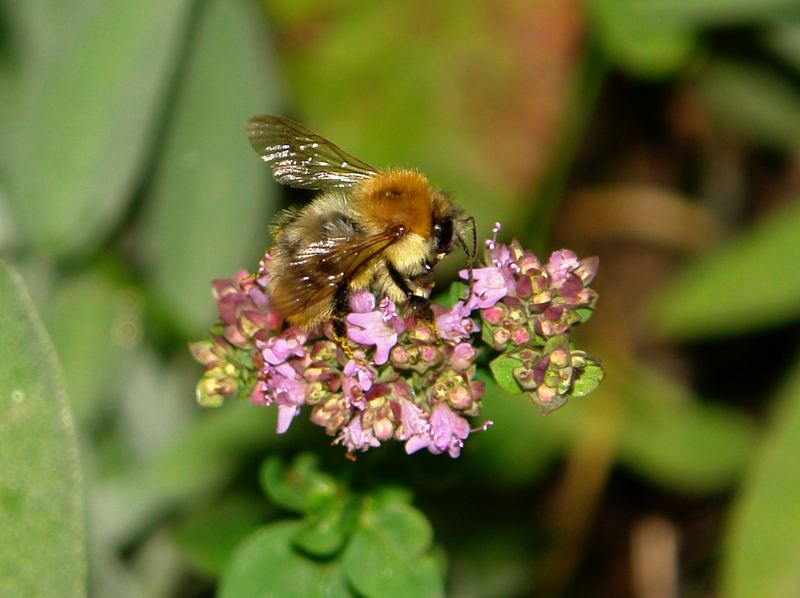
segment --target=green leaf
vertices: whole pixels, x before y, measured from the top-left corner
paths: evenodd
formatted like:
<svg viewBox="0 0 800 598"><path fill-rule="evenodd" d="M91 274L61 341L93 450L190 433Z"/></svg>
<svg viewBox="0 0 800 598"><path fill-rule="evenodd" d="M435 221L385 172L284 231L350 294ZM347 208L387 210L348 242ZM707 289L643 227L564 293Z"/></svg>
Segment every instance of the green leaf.
<svg viewBox="0 0 800 598"><path fill-rule="evenodd" d="M104 477L96 482L93 516L94 528L111 544L122 544L141 533L166 513L200 495L208 496L227 482L241 466L241 459L255 451L267 451L275 440L275 412L271 409L258 409L246 402L228 404L212 412L204 412L166 447L134 466Z"/></svg>
<svg viewBox="0 0 800 598"><path fill-rule="evenodd" d="M658 372L642 368L634 372L622 373L626 378L624 391L628 399L628 410L619 440L619 457L621 461L644 476L671 488L689 492L706 492L728 487L737 480L749 463L756 440L756 431L752 422L734 410L722 406L703 403L675 383Z"/></svg>
<svg viewBox="0 0 800 598"><path fill-rule="evenodd" d="M235 550L241 543L261 526L263 518L257 507L241 500L212 508L194 515L178 526L174 533L175 542L191 565L198 570L213 577L219 577Z"/></svg>
<svg viewBox="0 0 800 598"><path fill-rule="evenodd" d="M255 271L268 243L267 228L271 214L276 208L278 186L266 184L269 170L251 149L243 129L245 120L253 115L276 110L278 104L277 77L264 42L267 36L256 3L240 0L213 0L203 4L195 39L178 93L174 116L167 132L163 156L157 170L148 222L151 227L149 263L157 290L171 311L171 317L192 335L200 335L212 317L215 307L210 298L211 279L233 276L240 269Z"/></svg>
<svg viewBox="0 0 800 598"><path fill-rule="evenodd" d="M437 303L447 308L451 308L458 302L464 300L468 293L468 285L461 281L453 281L451 284L446 295L444 294L438 298L440 299Z"/></svg>
<svg viewBox="0 0 800 598"><path fill-rule="evenodd" d="M800 143L800 93L794 85L778 71L740 61L730 62L717 60L707 66L699 82L701 98L713 120L736 134L780 151L795 150Z"/></svg>
<svg viewBox="0 0 800 598"><path fill-rule="evenodd" d="M122 0L115 2L88 2L82 5L43 68L35 71L25 82L13 127L2 139L14 178L9 201L24 235L41 250L58 254L86 249L108 234L125 208L149 151L165 90L175 66L190 2L186 0L165 3L158 0Z"/></svg>
<svg viewBox="0 0 800 598"><path fill-rule="evenodd" d="M494 425L487 431L473 436L469 441L479 443L472 455L472 460L481 475L492 478L494 484L513 487L525 486L540 478L568 443L572 433L565 427L565 423L579 417L580 413L573 407L563 409L544 418L532 404L518 395L505 392L488 374L479 370L478 377L487 384L481 417L493 421Z"/></svg>
<svg viewBox="0 0 800 598"><path fill-rule="evenodd" d="M659 23L666 27L683 26L691 26L728 25L773 17L796 7L796 0L630 0L616 0L622 10L630 12L635 18L644 22Z"/></svg>
<svg viewBox="0 0 800 598"><path fill-rule="evenodd" d="M788 20L777 22L764 33L764 42L773 52L800 72L800 19L796 18L793 20Z"/></svg>
<svg viewBox="0 0 800 598"><path fill-rule="evenodd" d="M237 550L223 576L219 592L220 598L281 598L348 597L352 596L346 586L340 566L337 562L325 565L319 564L303 556L291 548L291 540L298 533L301 524L294 520L270 525L255 533Z"/></svg>
<svg viewBox="0 0 800 598"><path fill-rule="evenodd" d="M754 229L741 234L715 252L702 257L686 269L666 290L655 305L655 322L660 332L672 337L691 338L722 334L732 334L760 328L796 318L800 313L800 277L787 275L794 266L793 260L800 254L800 201L795 201L760 221Z"/></svg>
<svg viewBox="0 0 800 598"><path fill-rule="evenodd" d="M495 380L503 390L512 394L521 394L523 391L517 382L513 372L514 369L522 366L522 361L503 354L490 362L489 365Z"/></svg>
<svg viewBox="0 0 800 598"><path fill-rule="evenodd" d="M263 464L260 471L260 479L262 487L274 503L288 510L304 513L329 509L330 503L341 491L333 477L320 471L318 466L319 460L315 454L305 453L297 456L290 467L285 466L280 457L269 458Z"/></svg>
<svg viewBox="0 0 800 598"><path fill-rule="evenodd" d="M98 269L59 282L47 293L47 304L43 306L45 319L64 371L68 391L76 418L80 422L95 420L104 413L101 408L104 397L110 396L109 385L118 376L125 357L140 340L143 332L141 319L143 306L142 296L136 288L119 285Z"/></svg>
<svg viewBox="0 0 800 598"><path fill-rule="evenodd" d="M321 558L327 558L340 551L357 522L360 506L360 501L338 497L328 501L314 512L306 517L302 528L294 540L294 545L311 555Z"/></svg>
<svg viewBox="0 0 800 598"><path fill-rule="evenodd" d="M800 592L800 569L796 566L800 559L800 544L796 541L800 533L800 470L797 466L797 457L800 453L800 362L796 362L789 379L778 397L770 428L763 443L755 453L753 463L734 506L729 533L726 543L722 571L722 594L733 598L755 596L773 597L794 596Z"/></svg>
<svg viewBox="0 0 800 598"><path fill-rule="evenodd" d="M64 31L68 32L75 24L73 20L81 0L27 0L23 3L12 0L2 0L3 16L9 20L6 31L12 32L15 58L20 62L23 69L34 68L52 52L52 50L63 37Z"/></svg>
<svg viewBox="0 0 800 598"><path fill-rule="evenodd" d="M83 500L76 434L58 363L41 322L35 313L29 296L17 274L6 265L0 263L0 414L0 533L6 548L0 561L0 595L11 596L52 595L56 587L61 595L80 596L86 593L86 560Z"/></svg>
<svg viewBox="0 0 800 598"><path fill-rule="evenodd" d="M432 531L428 522L422 514L408 505L393 504L376 511L368 510L363 513L360 524L344 554L344 565L350 582L357 591L369 597L444 596L443 581L434 560L428 553L432 540Z"/></svg>
<svg viewBox="0 0 800 598"><path fill-rule="evenodd" d="M591 21L606 54L617 64L633 74L646 77L662 77L674 74L684 66L696 50L697 42L695 31L680 25L664 26L662 21L653 19L631 7L629 0L591 0L588 5Z"/></svg>
<svg viewBox="0 0 800 598"><path fill-rule="evenodd" d="M585 397L597 388L604 378L604 370L600 364L592 361L577 370L573 381L573 385L569 395L571 397Z"/></svg>

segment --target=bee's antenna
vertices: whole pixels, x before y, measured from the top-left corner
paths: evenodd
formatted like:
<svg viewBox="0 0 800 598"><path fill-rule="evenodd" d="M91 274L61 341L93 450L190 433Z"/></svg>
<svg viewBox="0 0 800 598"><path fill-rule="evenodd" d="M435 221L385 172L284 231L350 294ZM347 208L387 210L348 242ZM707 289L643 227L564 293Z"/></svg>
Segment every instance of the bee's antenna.
<svg viewBox="0 0 800 598"><path fill-rule="evenodd" d="M473 295L474 279L473 269L474 265L474 261L477 251L477 236L474 216L469 216L464 219L464 223L469 223L472 234L472 250L470 250L463 238L459 233L458 240L459 244L464 251L467 257L467 261L469 277L469 292L465 300L465 303L469 302Z"/></svg>

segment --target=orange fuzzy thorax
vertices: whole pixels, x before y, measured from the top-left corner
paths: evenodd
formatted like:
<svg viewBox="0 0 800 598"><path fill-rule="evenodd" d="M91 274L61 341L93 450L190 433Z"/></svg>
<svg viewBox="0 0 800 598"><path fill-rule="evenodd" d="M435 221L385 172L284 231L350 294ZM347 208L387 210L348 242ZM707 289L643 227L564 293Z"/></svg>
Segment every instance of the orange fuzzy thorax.
<svg viewBox="0 0 800 598"><path fill-rule="evenodd" d="M409 170L393 170L377 175L361 183L355 191L352 204L362 216L364 224L376 230L402 226L406 234L415 233L425 238L430 238L432 233L432 189L427 179L419 173Z"/></svg>

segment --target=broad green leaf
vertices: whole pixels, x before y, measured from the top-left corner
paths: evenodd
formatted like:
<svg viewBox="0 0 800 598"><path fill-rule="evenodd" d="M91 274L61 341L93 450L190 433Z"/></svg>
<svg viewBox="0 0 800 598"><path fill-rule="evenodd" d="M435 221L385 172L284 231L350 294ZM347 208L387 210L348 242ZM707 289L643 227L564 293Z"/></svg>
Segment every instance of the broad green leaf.
<svg viewBox="0 0 800 598"><path fill-rule="evenodd" d="M0 596L37 596L52 595L56 587L63 596L85 596L87 579L83 500L76 434L58 363L41 322L19 277L7 266L0 262L0 456L0 536L5 547L0 563Z"/></svg>
<svg viewBox="0 0 800 598"><path fill-rule="evenodd" d="M779 598L800 595L800 542L800 470L797 466L797 457L800 453L800 362L797 362L787 383L778 397L770 428L763 443L755 453L753 463L734 506L722 566L722 595L733 598L754 596Z"/></svg>
<svg viewBox="0 0 800 598"><path fill-rule="evenodd" d="M341 550L357 523L362 506L362 498L338 496L327 501L305 518L303 527L294 540L294 545L310 555L320 558L325 558L333 556Z"/></svg>
<svg viewBox="0 0 800 598"><path fill-rule="evenodd" d="M255 533L236 551L223 576L219 592L220 598L283 598L348 597L352 595L346 587L341 569L337 562L323 565L304 557L291 547L291 541L300 529L300 521L287 521L270 525Z"/></svg>
<svg viewBox="0 0 800 598"><path fill-rule="evenodd" d="M797 318L800 313L800 277L792 275L795 257L800 255L800 201L794 201L760 221L753 229L741 234L716 251L700 258L683 272L662 295L655 306L655 324L661 332L671 337L688 338L737 333L761 328Z"/></svg>
<svg viewBox="0 0 800 598"><path fill-rule="evenodd" d="M244 501L238 501L215 506L191 516L177 527L174 533L176 543L191 565L198 570L213 577L220 576L234 551L243 541L260 527L263 522L263 517L258 506Z"/></svg>
<svg viewBox="0 0 800 598"><path fill-rule="evenodd" d="M313 512L319 508L328 508L329 502L335 498L340 491L335 479L330 475L319 470L319 460L314 454L304 453L295 458L291 466L285 466L279 457L271 457L263 463L260 472L261 485L271 500L276 504L286 509L303 513Z"/></svg>
<svg viewBox="0 0 800 598"><path fill-rule="evenodd" d="M268 243L267 226L276 205L276 185L266 186L269 169L258 158L248 143L243 128L246 119L256 114L274 112L278 104L277 76L264 43L266 35L256 3L245 0L212 0L201 5L202 10L186 68L181 79L173 119L168 128L163 155L157 171L152 200L149 261L156 288L171 311L171 317L194 335L199 335L207 326L214 312L213 302L210 298L210 281L216 278L231 277L240 269L254 271Z"/></svg>
<svg viewBox="0 0 800 598"><path fill-rule="evenodd" d="M27 0L20 2L13 0L3 0L0 4L3 14L9 21L8 29L12 36L15 57L17 57L23 69L34 67L49 54L52 50L77 24L73 19L79 7L99 0Z"/></svg>
<svg viewBox="0 0 800 598"><path fill-rule="evenodd" d="M675 25L666 27L658 20L651 19L637 11L631 9L630 0L593 0L588 4L591 21L605 52L611 60L631 73L646 77L658 77L672 75L684 66L696 49L697 44L696 33L689 28Z"/></svg>
<svg viewBox="0 0 800 598"><path fill-rule="evenodd" d="M492 360L489 364L492 373L497 384L506 392L513 394L519 394L523 392L514 375L513 370L523 365L521 361L503 354Z"/></svg>
<svg viewBox="0 0 800 598"><path fill-rule="evenodd" d="M753 423L734 410L721 406L701 403L684 389L657 372L642 368L636 372L618 372L618 375L626 375L625 386L628 408L619 438L618 456L620 460L643 476L671 488L687 492L706 492L728 487L738 479L748 464L756 443L756 432Z"/></svg>
<svg viewBox="0 0 800 598"><path fill-rule="evenodd" d="M344 556L344 564L349 581L357 591L368 597L444 596L443 581L434 560L428 553L432 540L432 531L428 522L422 514L409 505L395 504L376 510L367 510L362 513L360 524L347 547Z"/></svg>
<svg viewBox="0 0 800 598"><path fill-rule="evenodd" d="M121 372L125 357L130 355L131 349L139 343L143 332L141 322L143 302L140 292L136 289L118 284L100 270L92 270L80 275L62 280L48 291L47 303L43 305L44 317L64 370L67 387L76 419L80 422L95 420L104 413L102 400L110 395L110 385Z"/></svg>
<svg viewBox="0 0 800 598"><path fill-rule="evenodd" d="M735 62L716 61L707 66L699 81L701 96L712 119L736 134L745 136L755 142L781 151L794 150L800 145L800 93L794 85L777 71L744 62Z"/></svg>
<svg viewBox="0 0 800 598"><path fill-rule="evenodd" d="M121 0L113 2L86 2L75 15L74 24L42 69L36 69L26 80L20 94L19 111L3 141L14 181L8 197L23 235L39 249L57 254L86 249L108 234L127 204L149 151L164 96L183 38L189 0L178 0L166 3L159 0Z"/></svg>

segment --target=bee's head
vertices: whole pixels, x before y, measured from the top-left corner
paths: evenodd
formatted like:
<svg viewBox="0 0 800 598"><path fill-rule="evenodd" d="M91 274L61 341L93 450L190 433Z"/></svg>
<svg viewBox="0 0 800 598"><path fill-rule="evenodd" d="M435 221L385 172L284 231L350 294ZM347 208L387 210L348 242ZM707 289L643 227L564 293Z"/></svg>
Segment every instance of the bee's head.
<svg viewBox="0 0 800 598"><path fill-rule="evenodd" d="M472 216L466 216L444 193L439 193L434 202L433 225L433 249L435 264L440 261L453 250L456 245L462 248L466 255L469 275L469 293L467 300L471 298L473 290L473 264L476 256L477 246L477 239L475 221ZM467 239L471 241L468 245Z"/></svg>

